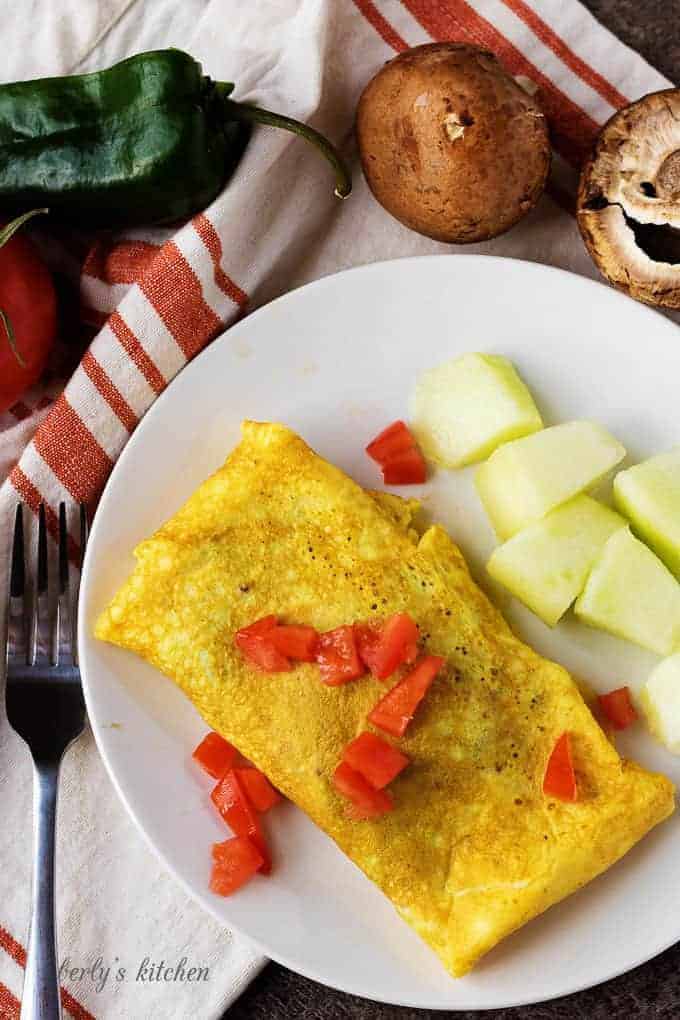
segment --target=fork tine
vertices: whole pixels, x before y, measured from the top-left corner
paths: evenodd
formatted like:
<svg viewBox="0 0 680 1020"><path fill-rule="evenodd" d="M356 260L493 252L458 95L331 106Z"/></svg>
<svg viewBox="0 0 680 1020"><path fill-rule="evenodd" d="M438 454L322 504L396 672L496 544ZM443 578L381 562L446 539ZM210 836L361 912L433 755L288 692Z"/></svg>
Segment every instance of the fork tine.
<svg viewBox="0 0 680 1020"><path fill-rule="evenodd" d="M64 594L68 588L69 580L68 545L68 533L66 511L66 506L65 502L61 502L59 506L59 546L58 550L59 554L59 595Z"/></svg>
<svg viewBox="0 0 680 1020"><path fill-rule="evenodd" d="M68 533L66 511L66 504L62 501L59 505L58 552L58 582L54 612L51 622L50 649L50 660L52 665L59 665L60 660L62 620L68 616L69 567L68 562Z"/></svg>
<svg viewBox="0 0 680 1020"><path fill-rule="evenodd" d="M48 561L47 538L45 505L42 502L39 507L39 522L38 539L37 562L37 590L38 594L43 595L47 592L48 584Z"/></svg>
<svg viewBox="0 0 680 1020"><path fill-rule="evenodd" d="M24 543L23 514L23 507L20 502L16 508L12 550L10 581L10 598L23 598L25 587L25 566Z"/></svg>
<svg viewBox="0 0 680 1020"><path fill-rule="evenodd" d="M35 583L31 592L26 659L28 665L35 665L37 660L39 619L43 602L47 593L47 539L44 503L39 506L38 525L37 559Z"/></svg>
<svg viewBox="0 0 680 1020"><path fill-rule="evenodd" d="M78 665L77 627L80 581L80 573L76 582L72 608L71 631L72 654L74 665ZM80 548L79 567L81 573L84 560L85 552L89 536L89 526L87 514L87 509L85 503L80 503L79 507L80 529Z"/></svg>
<svg viewBox="0 0 680 1020"><path fill-rule="evenodd" d="M5 661L9 660L12 636L11 630L12 622L21 619L26 627L25 599L26 593L25 549L24 544L23 507L20 502L16 507L12 546L9 591L5 636ZM12 650L16 653L16 647Z"/></svg>

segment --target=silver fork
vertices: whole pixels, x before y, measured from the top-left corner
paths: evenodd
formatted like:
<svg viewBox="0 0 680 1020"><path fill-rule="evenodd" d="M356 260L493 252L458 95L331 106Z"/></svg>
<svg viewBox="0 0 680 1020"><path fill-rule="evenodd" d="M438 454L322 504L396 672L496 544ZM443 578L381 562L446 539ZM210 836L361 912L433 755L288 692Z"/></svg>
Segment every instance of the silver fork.
<svg viewBox="0 0 680 1020"><path fill-rule="evenodd" d="M6 707L9 724L29 746L34 761L34 852L32 890L32 910L20 1020L61 1020L61 1010L57 958L54 893L55 875L55 830L59 769L64 752L84 729L85 711L78 661L76 634L77 585L70 584L66 505L59 506L58 563L56 584L49 585L50 576L45 506L39 508L36 562L33 572L27 569L23 505L17 507L13 539L6 634L6 658L7 666ZM85 507L80 504L80 563L87 541L88 525Z"/></svg>

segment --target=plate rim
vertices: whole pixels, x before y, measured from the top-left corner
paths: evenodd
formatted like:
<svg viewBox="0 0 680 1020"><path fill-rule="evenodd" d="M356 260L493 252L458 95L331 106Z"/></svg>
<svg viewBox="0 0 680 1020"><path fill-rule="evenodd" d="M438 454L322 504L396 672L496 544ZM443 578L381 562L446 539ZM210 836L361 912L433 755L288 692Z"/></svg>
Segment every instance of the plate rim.
<svg viewBox="0 0 680 1020"><path fill-rule="evenodd" d="M678 325L656 308L636 301L606 283L563 268L527 259L489 254L457 252L403 256L352 266L323 276L286 291L225 328L173 377L148 409L127 441L116 461L102 491L97 508L110 499L121 467L142 440L147 422L163 412L176 379L188 372L199 371L195 366L222 346L247 323L273 307L311 288L323 288L340 277L382 270L393 265L438 261L455 257L471 262L517 264L530 273L556 275L577 280L577 286L590 285L609 295L614 302L631 302L643 316L649 314L670 333L678 331ZM94 699L88 676L88 641L96 640L87 634L85 617L89 600L90 579L95 570L91 549L97 545L99 516L95 513L82 570L77 626L83 688L88 718L97 748L113 786L128 815L158 860L189 897L223 927L226 921L214 908L209 897L192 886L173 865L147 831L143 821L127 797L109 755L104 727L92 710ZM508 1009L548 1002L593 988L630 972L652 960L680 941L680 922L677 936L634 962L611 970L595 981L587 979L538 999L523 997L505 1000L503 1004L483 1005L465 1003L447 1005L420 1000L396 1001L319 976L314 970L291 962L284 953L274 952L229 920L229 927L268 960L276 962L290 970L333 990L389 1006L456 1012Z"/></svg>

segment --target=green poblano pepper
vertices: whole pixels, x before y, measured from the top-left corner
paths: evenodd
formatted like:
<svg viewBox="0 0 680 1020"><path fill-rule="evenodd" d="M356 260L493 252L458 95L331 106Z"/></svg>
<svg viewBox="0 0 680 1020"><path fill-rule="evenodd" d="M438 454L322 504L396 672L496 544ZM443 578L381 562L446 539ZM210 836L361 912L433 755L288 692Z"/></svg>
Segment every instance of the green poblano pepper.
<svg viewBox="0 0 680 1020"><path fill-rule="evenodd" d="M96 227L116 227L178 221L204 208L220 193L242 155L253 121L268 124L296 132L316 145L336 171L336 194L343 198L351 191L351 178L339 154L322 135L298 121L229 99L233 84L216 82L203 75L201 65L181 50L169 49L137 54L103 71L74 76L0 85L0 210L4 213L19 213L36 206L48 206L51 213L70 222Z"/></svg>

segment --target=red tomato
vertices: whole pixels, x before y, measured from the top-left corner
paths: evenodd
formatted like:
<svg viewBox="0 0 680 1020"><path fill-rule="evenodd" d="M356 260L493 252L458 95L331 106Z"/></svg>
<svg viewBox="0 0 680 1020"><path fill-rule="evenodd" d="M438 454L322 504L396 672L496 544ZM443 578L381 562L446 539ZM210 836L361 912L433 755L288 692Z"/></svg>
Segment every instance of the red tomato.
<svg viewBox="0 0 680 1020"><path fill-rule="evenodd" d="M396 485L421 484L426 481L427 473L426 463L420 451L415 447L392 459L382 466L383 481L387 484Z"/></svg>
<svg viewBox="0 0 680 1020"><path fill-rule="evenodd" d="M383 680L389 678L400 665L413 662L417 655L417 642L419 635L418 627L408 613L396 613L387 620L381 629L377 643L366 652L371 660L369 664L372 674L378 679Z"/></svg>
<svg viewBox="0 0 680 1020"><path fill-rule="evenodd" d="M376 790L384 789L409 763L409 758L383 739L367 731L362 733L348 744L343 753L343 760L349 764L354 770L362 774Z"/></svg>
<svg viewBox="0 0 680 1020"><path fill-rule="evenodd" d="M378 727L394 736L401 737L412 719L417 708L444 662L444 658L428 655L423 658L410 673L399 682L382 698L368 715L368 720Z"/></svg>
<svg viewBox="0 0 680 1020"><path fill-rule="evenodd" d="M281 795L272 786L264 774L254 767L236 769L236 773L249 800L258 812L264 813L276 804L282 800Z"/></svg>
<svg viewBox="0 0 680 1020"><path fill-rule="evenodd" d="M546 796L550 796L567 801L576 801L578 796L571 752L569 732L564 732L557 741L548 761L543 783L543 792Z"/></svg>
<svg viewBox="0 0 680 1020"><path fill-rule="evenodd" d="M262 869L264 862L260 852L250 839L244 836L236 836L221 843L214 844L212 852L213 860L213 865L210 883L210 890L219 895L226 896L231 894L250 880L258 870Z"/></svg>
<svg viewBox="0 0 680 1020"><path fill-rule="evenodd" d="M354 624L354 629L355 639L359 656L361 660L373 674L375 669L373 669L375 653L380 640L382 628L375 624Z"/></svg>
<svg viewBox="0 0 680 1020"><path fill-rule="evenodd" d="M240 636L260 636L268 633L277 626L278 621L276 615L268 615L241 629L237 633L237 638Z"/></svg>
<svg viewBox="0 0 680 1020"><path fill-rule="evenodd" d="M357 820L363 820L373 818L390 811L393 807L393 803L389 795L383 790L375 790L362 775L345 762L341 762L337 767L333 775L334 784L339 793L350 801L352 806L351 817Z"/></svg>
<svg viewBox="0 0 680 1020"><path fill-rule="evenodd" d="M332 631L319 635L319 645L316 657L323 682L329 686L338 686L363 676L366 671L359 657L353 627L349 626L342 626Z"/></svg>
<svg viewBox="0 0 680 1020"><path fill-rule="evenodd" d="M426 463L411 432L403 421L397 420L380 433L366 448L368 455L380 464L385 484L422 484L426 479Z"/></svg>
<svg viewBox="0 0 680 1020"><path fill-rule="evenodd" d="M415 441L409 429L403 421L397 420L377 435L365 448L367 454L375 461L382 466L395 457L406 452L415 446Z"/></svg>
<svg viewBox="0 0 680 1020"><path fill-rule="evenodd" d="M289 658L299 661L315 662L319 636L317 631L311 626L279 625L267 633L267 638L281 654Z"/></svg>
<svg viewBox="0 0 680 1020"><path fill-rule="evenodd" d="M57 301L51 275L32 242L22 234L15 234L3 244L2 235L26 217L19 217L0 232L0 357L0 412L7 410L20 398L24 391L37 382L44 370L57 333Z"/></svg>
<svg viewBox="0 0 680 1020"><path fill-rule="evenodd" d="M237 640L237 645L251 665L267 673L276 673L289 671L291 667L289 660L279 652L266 636L255 635L247 637L243 637Z"/></svg>
<svg viewBox="0 0 680 1020"><path fill-rule="evenodd" d="M226 822L237 836L247 836L253 842L260 853L264 862L260 870L267 875L271 870L271 861L259 820L244 790L234 769L228 769L211 793L211 799Z"/></svg>
<svg viewBox="0 0 680 1020"><path fill-rule="evenodd" d="M269 639L270 634L277 624L277 618L272 615L263 618L237 632L234 639L236 645L250 664L268 673L282 672L290 670L291 666L288 658L279 651Z"/></svg>
<svg viewBox="0 0 680 1020"><path fill-rule="evenodd" d="M209 732L193 752L192 757L208 774L217 779L221 778L225 771L233 765L238 753L232 745L215 732Z"/></svg>
<svg viewBox="0 0 680 1020"><path fill-rule="evenodd" d="M603 712L615 730L623 730L637 720L638 716L632 703L629 688L625 686L598 697L598 702Z"/></svg>

